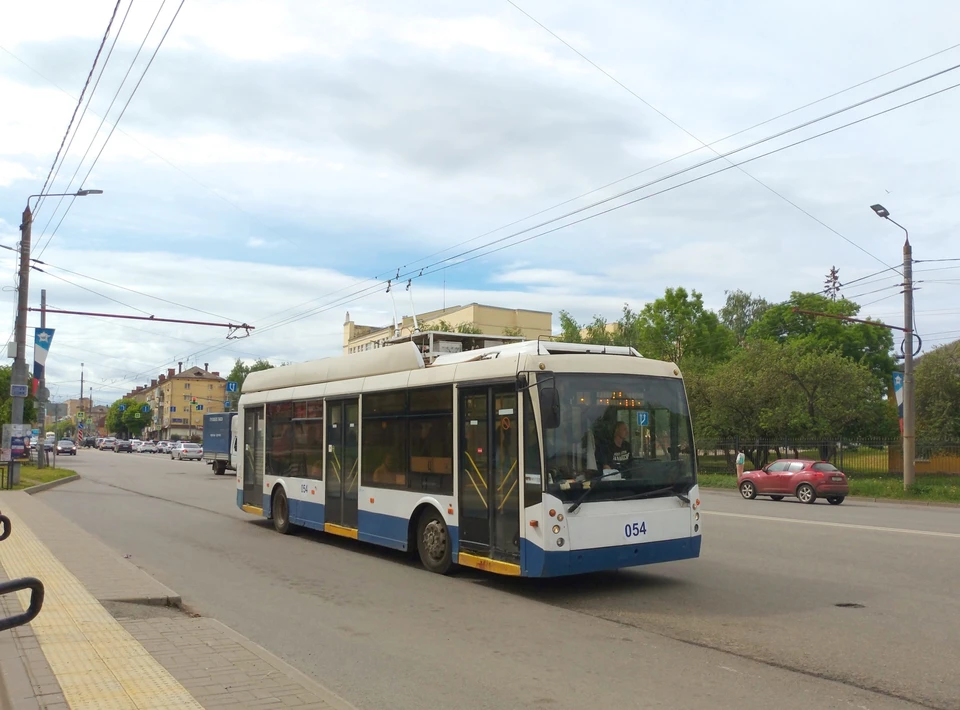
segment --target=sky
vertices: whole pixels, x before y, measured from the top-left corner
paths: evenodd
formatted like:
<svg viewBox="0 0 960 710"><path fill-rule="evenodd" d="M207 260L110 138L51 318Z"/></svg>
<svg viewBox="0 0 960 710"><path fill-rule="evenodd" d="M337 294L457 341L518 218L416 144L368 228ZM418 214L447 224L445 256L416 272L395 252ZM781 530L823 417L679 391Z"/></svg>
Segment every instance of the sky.
<svg viewBox="0 0 960 710"><path fill-rule="evenodd" d="M34 199L33 250L29 305L37 308L44 288L50 309L252 324L252 336L228 341L226 328L50 314L46 325L56 329L46 366L53 400L79 397L81 369L97 403L107 403L181 362L227 373L236 358L294 362L340 354L345 313L361 324L388 325L395 303L402 314L473 302L549 311L567 310L580 320L618 317L625 303L637 310L672 286L698 290L714 310L734 288L778 302L794 291L819 291L831 266L865 315L903 325L899 276L904 233L869 210L879 201L910 231L915 260L960 259L958 227L960 88L923 98L960 82L960 4L924 3L922 11L895 1L670 3L470 0L458 2L184 0L152 0L122 1L47 193L101 188L99 196ZM0 6L0 245L16 247L26 198L42 190L117 2L37 0ZM915 264L917 326L926 350L960 337L960 260ZM0 330L12 334L16 304L14 252L0 249ZM889 108L887 113L817 136Z"/></svg>

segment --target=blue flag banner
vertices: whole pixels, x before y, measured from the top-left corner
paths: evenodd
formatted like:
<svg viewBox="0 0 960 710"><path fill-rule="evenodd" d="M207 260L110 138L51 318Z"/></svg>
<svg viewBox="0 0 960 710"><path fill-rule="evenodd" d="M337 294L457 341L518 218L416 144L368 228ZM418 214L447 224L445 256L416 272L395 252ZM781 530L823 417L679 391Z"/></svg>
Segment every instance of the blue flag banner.
<svg viewBox="0 0 960 710"><path fill-rule="evenodd" d="M54 334L54 329L48 328L35 328L34 358L33 375L33 390L36 392L40 379L44 376L45 364L49 350Z"/></svg>

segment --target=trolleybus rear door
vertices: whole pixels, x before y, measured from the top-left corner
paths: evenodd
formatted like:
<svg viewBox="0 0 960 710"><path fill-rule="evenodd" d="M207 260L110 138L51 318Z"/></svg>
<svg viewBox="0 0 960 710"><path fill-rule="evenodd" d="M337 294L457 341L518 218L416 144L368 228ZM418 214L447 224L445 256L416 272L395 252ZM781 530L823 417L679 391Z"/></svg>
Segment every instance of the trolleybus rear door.
<svg viewBox="0 0 960 710"><path fill-rule="evenodd" d="M358 454L359 415L358 399L354 399L327 402L327 448L325 486L325 523L356 530L358 521L358 491L359 477Z"/></svg>

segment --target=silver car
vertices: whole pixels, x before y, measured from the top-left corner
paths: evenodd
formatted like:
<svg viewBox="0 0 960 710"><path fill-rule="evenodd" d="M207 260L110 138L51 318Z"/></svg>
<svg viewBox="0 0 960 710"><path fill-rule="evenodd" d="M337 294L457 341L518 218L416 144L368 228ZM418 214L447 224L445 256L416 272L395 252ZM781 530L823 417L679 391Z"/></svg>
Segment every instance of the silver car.
<svg viewBox="0 0 960 710"><path fill-rule="evenodd" d="M139 453L157 453L157 449L153 442L149 441L144 441L137 447L136 451Z"/></svg>
<svg viewBox="0 0 960 710"><path fill-rule="evenodd" d="M177 442L170 451L171 459L184 460L201 460L203 451L199 445L191 442Z"/></svg>

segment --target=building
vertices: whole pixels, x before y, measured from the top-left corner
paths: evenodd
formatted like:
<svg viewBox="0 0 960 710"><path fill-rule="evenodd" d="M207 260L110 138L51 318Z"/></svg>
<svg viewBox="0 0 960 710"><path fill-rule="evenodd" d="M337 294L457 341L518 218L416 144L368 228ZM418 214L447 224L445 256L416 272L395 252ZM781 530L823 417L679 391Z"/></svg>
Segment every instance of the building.
<svg viewBox="0 0 960 710"><path fill-rule="evenodd" d="M140 386L125 396L149 405L152 411L151 421L143 431L143 437L168 440L177 439L188 439L202 436L204 415L208 413L221 413L225 411L226 393L226 380L217 372L210 372L207 364L182 370L182 362L179 369L169 368L165 374L161 374L148 385Z"/></svg>
<svg viewBox="0 0 960 710"><path fill-rule="evenodd" d="M404 316L398 326L367 326L354 323L347 312L344 327L344 355L382 347L399 335L399 339L407 339L416 332L451 330L480 335L492 336L499 342L509 339L535 340L552 335L552 313L520 309L509 309L473 303L465 306L457 306L421 314L416 316L416 325L412 316Z"/></svg>
<svg viewBox="0 0 960 710"><path fill-rule="evenodd" d="M65 416L72 418L75 418L76 414L82 411L85 412L89 412L93 406L92 400L89 398L84 398L80 399L70 399L65 402L67 411Z"/></svg>

